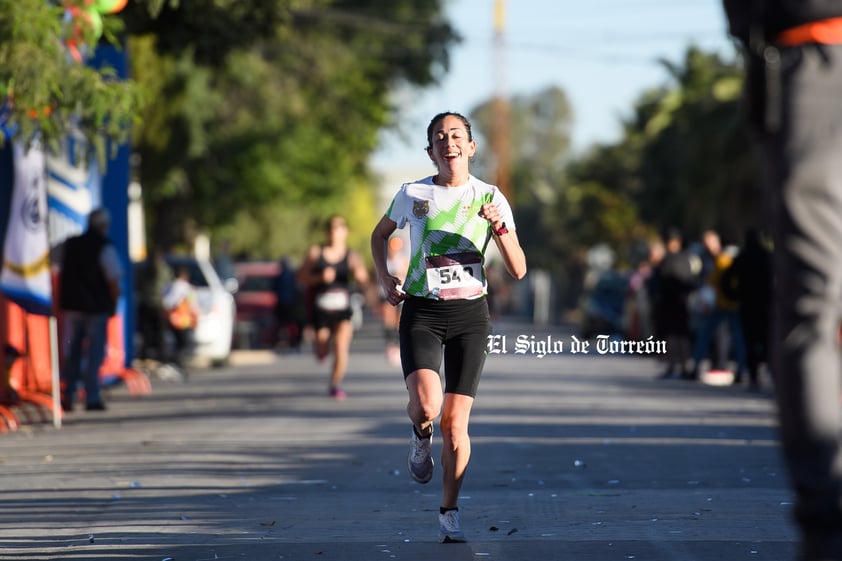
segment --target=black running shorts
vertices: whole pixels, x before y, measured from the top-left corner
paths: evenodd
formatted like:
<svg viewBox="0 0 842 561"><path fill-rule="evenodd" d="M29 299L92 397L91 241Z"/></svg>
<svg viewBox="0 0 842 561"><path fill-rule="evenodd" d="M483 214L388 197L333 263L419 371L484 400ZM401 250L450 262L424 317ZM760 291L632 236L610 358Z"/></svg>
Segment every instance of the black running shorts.
<svg viewBox="0 0 842 561"><path fill-rule="evenodd" d="M350 308L346 310L332 311L325 311L315 310L312 319L314 329L329 328L334 329L338 323L352 319L352 311Z"/></svg>
<svg viewBox="0 0 842 561"><path fill-rule="evenodd" d="M475 397L487 353L488 338L491 333L491 322L486 297L469 300L435 300L417 297L409 297L404 302L399 327L401 360L405 378L418 369L428 369L440 372L444 357L445 392Z"/></svg>

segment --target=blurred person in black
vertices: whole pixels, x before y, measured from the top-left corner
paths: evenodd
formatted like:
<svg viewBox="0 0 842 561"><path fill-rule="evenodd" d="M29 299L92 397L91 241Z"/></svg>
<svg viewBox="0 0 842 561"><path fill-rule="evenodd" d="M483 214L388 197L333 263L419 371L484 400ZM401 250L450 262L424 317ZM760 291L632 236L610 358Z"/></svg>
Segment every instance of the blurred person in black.
<svg viewBox="0 0 842 561"><path fill-rule="evenodd" d="M137 275L137 306L138 328L141 334L141 344L137 357L144 360L151 359L163 362L165 358L165 341L166 325L163 301L163 295L167 287L174 278L170 267L166 262L163 252L156 248L151 251L147 260L139 269Z"/></svg>
<svg viewBox="0 0 842 561"><path fill-rule="evenodd" d="M750 390L759 390L759 367L768 361L768 341L769 307L771 303L772 276L771 269L771 253L764 244L760 232L754 228L746 230L744 246L734 259L732 265L723 273L722 286L724 293L731 299L738 303L738 310L744 336ZM733 384L742 384L742 378L738 373Z"/></svg>
<svg viewBox="0 0 842 561"><path fill-rule="evenodd" d="M107 236L110 225L110 214L106 208L98 208L89 213L87 230L79 235L68 238L57 249L57 260L60 264L60 307L63 312L67 331L67 352L61 373L63 385L62 407L66 412L72 411L79 383L84 383L87 411L101 411L107 409L100 395L99 371L105 357L108 321L115 314L121 291L123 268L115 246Z"/></svg>
<svg viewBox="0 0 842 561"><path fill-rule="evenodd" d="M296 350L300 348L304 325L303 316L302 296L297 283L296 270L290 258L283 255L279 262L280 271L275 280L274 290L276 295L276 303L274 311L280 344L292 350Z"/></svg>
<svg viewBox="0 0 842 561"><path fill-rule="evenodd" d="M667 366L660 378L684 377L686 373L687 363L691 355L691 341L689 303L689 296L696 287L701 264L699 258L683 250L683 236L677 228L669 228L664 235L665 254L654 270L650 284L653 319L656 338L667 342Z"/></svg>
<svg viewBox="0 0 842 561"><path fill-rule="evenodd" d="M771 367L775 379L782 445L796 497L795 517L801 532L800 561L842 561L842 409L839 402L842 389L842 356L837 338L842 310L842 143L842 0L724 0L730 31L746 48L749 119L762 151L770 219L769 228L774 242L771 354Z"/></svg>
<svg viewBox="0 0 842 561"><path fill-rule="evenodd" d="M629 280L629 291L632 302L632 308L629 320L628 337L634 339L644 339L655 334L652 315L652 309L650 285L656 269L662 261L666 251L662 240L658 239L646 244L647 256L641 259L631 276Z"/></svg>

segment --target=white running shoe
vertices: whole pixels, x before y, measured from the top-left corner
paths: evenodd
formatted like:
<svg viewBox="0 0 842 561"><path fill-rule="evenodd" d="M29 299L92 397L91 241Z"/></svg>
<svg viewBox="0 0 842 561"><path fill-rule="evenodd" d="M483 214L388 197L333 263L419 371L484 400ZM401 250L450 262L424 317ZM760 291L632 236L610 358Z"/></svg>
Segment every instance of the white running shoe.
<svg viewBox="0 0 842 561"><path fill-rule="evenodd" d="M418 438L413 428L408 459L408 469L412 478L416 481L423 484L427 483L432 479L434 463L431 453L431 449L432 431L428 438Z"/></svg>
<svg viewBox="0 0 842 561"><path fill-rule="evenodd" d="M449 510L443 514L439 514L439 539L441 543L462 543L466 541L465 536L461 529L458 511L454 510Z"/></svg>

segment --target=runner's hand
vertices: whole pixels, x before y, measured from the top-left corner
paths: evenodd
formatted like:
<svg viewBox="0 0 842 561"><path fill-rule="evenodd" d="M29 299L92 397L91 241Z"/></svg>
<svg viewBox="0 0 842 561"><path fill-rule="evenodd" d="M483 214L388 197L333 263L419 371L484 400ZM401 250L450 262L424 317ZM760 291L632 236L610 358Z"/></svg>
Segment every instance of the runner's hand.
<svg viewBox="0 0 842 561"><path fill-rule="evenodd" d="M402 280L396 277L391 275L381 278L381 285L386 296L387 302L395 307L406 298L406 294L403 291L401 286Z"/></svg>
<svg viewBox="0 0 842 561"><path fill-rule="evenodd" d="M484 218L490 222L493 229L496 230L502 226L503 222L503 217L496 205L492 203L484 203L478 213L480 217Z"/></svg>

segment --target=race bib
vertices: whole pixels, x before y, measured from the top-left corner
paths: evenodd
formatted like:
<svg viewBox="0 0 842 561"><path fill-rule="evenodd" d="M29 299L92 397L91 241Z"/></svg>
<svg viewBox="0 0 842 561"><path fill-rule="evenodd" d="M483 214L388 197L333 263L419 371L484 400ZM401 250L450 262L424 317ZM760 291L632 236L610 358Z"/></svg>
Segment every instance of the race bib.
<svg viewBox="0 0 842 561"><path fill-rule="evenodd" d="M348 290L344 288L331 288L315 296L315 305L320 311L332 312L348 310L350 307L350 295Z"/></svg>
<svg viewBox="0 0 842 561"><path fill-rule="evenodd" d="M477 253L459 253L440 256L431 256L426 258L426 276L428 288L433 296L443 300L464 299L477 297L483 295L484 281L481 255Z"/></svg>

